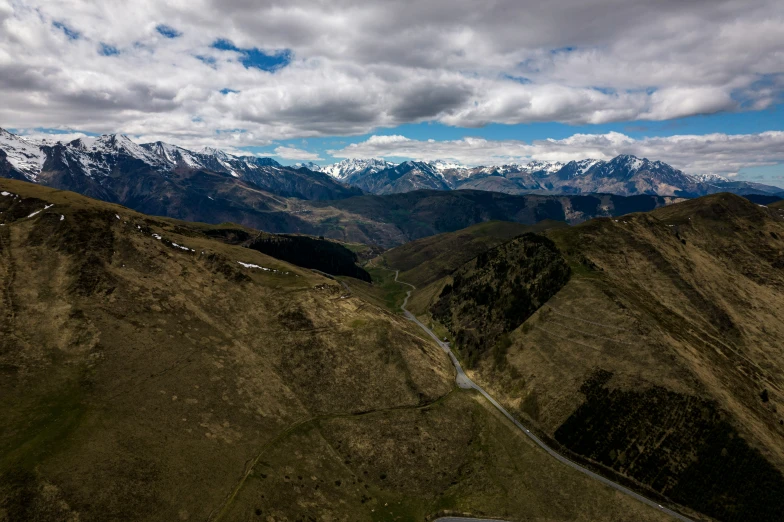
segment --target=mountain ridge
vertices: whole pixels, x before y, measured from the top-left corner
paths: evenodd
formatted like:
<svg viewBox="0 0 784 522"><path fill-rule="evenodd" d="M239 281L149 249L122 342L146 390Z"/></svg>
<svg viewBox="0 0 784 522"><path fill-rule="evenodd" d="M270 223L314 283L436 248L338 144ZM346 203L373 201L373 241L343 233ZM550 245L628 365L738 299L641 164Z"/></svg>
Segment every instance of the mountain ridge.
<svg viewBox="0 0 784 522"><path fill-rule="evenodd" d="M421 188L440 190L475 189L517 194L531 193L570 194L606 193L626 196L644 194L665 196L696 197L724 191L739 194L784 194L783 188L746 181L734 181L712 173L695 175L687 174L662 161L622 154L607 161L591 158L566 162L533 160L525 164L507 164L470 167L442 160L430 161L408 161L381 169L383 160L344 160L337 164L318 167L324 173L338 172L337 178L370 193L385 194L404 192ZM360 165L367 161L375 166L371 169L356 169L346 174L335 166L347 163ZM401 183L401 174L409 177Z"/></svg>

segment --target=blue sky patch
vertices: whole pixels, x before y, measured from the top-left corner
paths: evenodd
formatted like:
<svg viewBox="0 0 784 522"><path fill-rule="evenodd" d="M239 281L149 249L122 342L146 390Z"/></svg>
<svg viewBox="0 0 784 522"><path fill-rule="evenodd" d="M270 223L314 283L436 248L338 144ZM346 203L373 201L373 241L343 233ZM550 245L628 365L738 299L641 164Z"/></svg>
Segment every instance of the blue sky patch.
<svg viewBox="0 0 784 522"><path fill-rule="evenodd" d="M214 57L199 55L195 55L194 57L199 60L208 65L212 67L214 67L216 63L216 59Z"/></svg>
<svg viewBox="0 0 784 522"><path fill-rule="evenodd" d="M292 58L292 53L288 49L269 52L260 50L257 48L249 48L245 49L235 46L230 40L224 39L220 39L213 42L212 48L224 51L231 51L240 53L240 62L246 68L256 68L267 71L273 72L284 67L290 63Z"/></svg>
<svg viewBox="0 0 784 522"><path fill-rule="evenodd" d="M62 22L56 21L51 24L56 28L62 30L67 37L72 40L76 40L80 38L80 33L70 28Z"/></svg>
<svg viewBox="0 0 784 522"><path fill-rule="evenodd" d="M230 93L238 93L239 91L228 88L223 88L225 89L221 89L220 92L221 94L226 95Z"/></svg>
<svg viewBox="0 0 784 522"><path fill-rule="evenodd" d="M119 50L115 47L111 45L101 42L99 45L99 53L104 56L111 56L119 54Z"/></svg>
<svg viewBox="0 0 784 522"><path fill-rule="evenodd" d="M177 38L183 34L179 31L178 31L172 27L164 24L161 24L156 27L156 31L163 36L170 39Z"/></svg>

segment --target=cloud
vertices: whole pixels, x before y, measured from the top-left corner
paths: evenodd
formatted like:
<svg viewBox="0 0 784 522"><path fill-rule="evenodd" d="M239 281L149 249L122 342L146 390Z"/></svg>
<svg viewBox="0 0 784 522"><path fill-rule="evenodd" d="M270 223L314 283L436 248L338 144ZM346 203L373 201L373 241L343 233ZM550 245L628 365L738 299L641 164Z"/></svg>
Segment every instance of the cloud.
<svg viewBox="0 0 784 522"><path fill-rule="evenodd" d="M613 132L605 134L577 134L561 140L550 139L534 141L530 143L516 140L491 140L469 137L458 140L443 141L410 139L400 135L384 136L375 135L363 142L351 144L341 149L327 151L335 158L402 158L427 161L440 159L456 161L469 165L483 165L511 163L525 163L531 160L560 161L564 162L586 158L609 159L620 154L628 154L664 161L691 174L713 173L732 175L744 168L784 164L784 131L770 131L756 134L729 135L725 134L689 135L635 139L621 133Z"/></svg>
<svg viewBox="0 0 784 522"><path fill-rule="evenodd" d="M287 160L296 160L315 161L324 160L318 154L293 147L279 146L274 149L274 155Z"/></svg>
<svg viewBox="0 0 784 522"><path fill-rule="evenodd" d="M473 0L434 0L426 2L338 1L301 0L257 3L239 0L152 1L98 3L85 0L0 0L0 124L7 127L77 128L92 132L122 132L196 141L223 141L234 147L237 141L221 129L244 130L243 144L258 145L289 138L363 134L408 123L430 121L461 127L548 121L583 124L639 120L661 120L720 111L759 110L781 101L784 85L784 4L778 0L710 0L682 1L552 0L548 2L497 0L479 10ZM225 97L225 88L237 92Z"/></svg>

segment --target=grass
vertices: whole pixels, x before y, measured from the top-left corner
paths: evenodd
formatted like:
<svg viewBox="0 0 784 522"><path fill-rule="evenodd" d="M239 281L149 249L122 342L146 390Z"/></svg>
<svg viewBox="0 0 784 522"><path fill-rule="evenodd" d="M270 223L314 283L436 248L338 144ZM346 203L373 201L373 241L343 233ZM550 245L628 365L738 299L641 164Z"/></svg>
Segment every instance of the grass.
<svg viewBox="0 0 784 522"><path fill-rule="evenodd" d="M372 267L368 265L365 268L372 278L372 285L354 280L349 280L349 287L361 297L390 311L397 314L403 313L399 309L405 298L407 292L410 288L400 284L395 281L395 275L394 271L378 267Z"/></svg>
<svg viewBox="0 0 784 522"><path fill-rule="evenodd" d="M359 416L340 416L316 419L299 425L269 447L259 460L226 516L227 521L271 517L282 520L343 518L353 520L422 520L441 514L459 514L520 520L664 520L660 515L633 500L622 497L553 460L490 409L472 392L457 390L435 403L422 407L374 412Z"/></svg>
<svg viewBox="0 0 784 522"><path fill-rule="evenodd" d="M421 340L409 323L356 297L341 299L344 291L338 283L251 250L210 239L203 234L205 227L151 218L117 206L29 184L1 180L0 187L23 198L0 198L5 225L0 228L0 396L13 399L1 403L0 461L10 475L22 477L0 496L0 511L27 497L25 519L46 519L58 505L69 508L55 517L170 520L185 516L203 520L232 490L248 459L296 419L339 412L348 413L400 406L416 406L450 390L453 370L438 348ZM240 266L239 261L276 269L275 273ZM26 216L52 202L54 206L30 219ZM75 370L88 367L84 378ZM173 243L193 248L184 252Z"/></svg>

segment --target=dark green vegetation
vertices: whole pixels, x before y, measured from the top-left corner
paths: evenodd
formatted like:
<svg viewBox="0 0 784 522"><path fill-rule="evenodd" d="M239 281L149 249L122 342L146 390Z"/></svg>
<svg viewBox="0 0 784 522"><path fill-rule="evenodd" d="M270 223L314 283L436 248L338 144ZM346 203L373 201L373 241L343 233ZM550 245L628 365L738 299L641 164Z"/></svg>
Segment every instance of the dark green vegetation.
<svg viewBox="0 0 784 522"><path fill-rule="evenodd" d="M455 347L468 367L472 368L506 332L514 330L556 293L569 279L570 269L552 242L545 237L528 233L483 253L454 272L432 308L433 317L446 327L453 335Z"/></svg>
<svg viewBox="0 0 784 522"><path fill-rule="evenodd" d="M333 241L304 236L288 235L275 235L262 234L247 243L247 247L273 257L307 268L316 269L327 274L348 276L368 282L372 281L370 275L356 264L358 258L356 254L347 248Z"/></svg>
<svg viewBox="0 0 784 522"><path fill-rule="evenodd" d="M443 510L518 520L665 520L660 514L558 463L530 443L473 394L454 391L454 370L441 349L423 339L413 324L354 294L348 297L339 283L237 244L248 230L233 225L209 226L146 216L122 207L26 183L0 179L0 212L0 472L0 517L1 521L184 520L390 520L421 520ZM270 269L246 268L240 262Z"/></svg>
<svg viewBox="0 0 784 522"><path fill-rule="evenodd" d="M779 196L773 195L749 194L744 196L745 198L754 203L762 205L769 205L784 200L784 198Z"/></svg>
<svg viewBox="0 0 784 522"><path fill-rule="evenodd" d="M784 333L784 209L779 201L764 207L737 196L717 194L660 208L648 213L597 219L576 226L545 231L572 271L568 282L519 326L498 327L494 344L486 343L477 358L461 352L464 361L472 365L471 377L546 438L560 442L599 469L624 475L641 491L664 496L720 520L780 520L784 464L784 354L780 349ZM425 321L455 328L439 307L453 277L447 276L415 291L409 306ZM490 314L502 317L508 305L502 300L492 300L493 310L466 306L464 318L478 321ZM506 272L493 270L493 287L509 283ZM476 270L477 258L455 272ZM482 298L481 291L468 292L466 299ZM424 272L427 260L408 270ZM613 377L596 381L596 375Z"/></svg>
<svg viewBox="0 0 784 522"><path fill-rule="evenodd" d="M607 386L613 374L598 370L580 387L587 400L554 432L556 440L575 452L631 477L678 502L691 506L699 511L721 520L734 521L777 521L784 513L784 480L780 472L766 460L758 450L751 447L726 420L715 402L669 391L658 385L643 391L614 389ZM678 436L672 436L673 426Z"/></svg>
<svg viewBox="0 0 784 522"><path fill-rule="evenodd" d="M431 236L414 241L384 252L383 261L388 265L401 270L400 278L418 287L423 287L446 276L479 254L513 238L528 232L541 232L548 229L569 226L564 222L545 220L530 226L517 223L494 221L478 224L458 231Z"/></svg>

